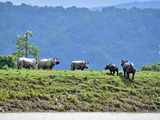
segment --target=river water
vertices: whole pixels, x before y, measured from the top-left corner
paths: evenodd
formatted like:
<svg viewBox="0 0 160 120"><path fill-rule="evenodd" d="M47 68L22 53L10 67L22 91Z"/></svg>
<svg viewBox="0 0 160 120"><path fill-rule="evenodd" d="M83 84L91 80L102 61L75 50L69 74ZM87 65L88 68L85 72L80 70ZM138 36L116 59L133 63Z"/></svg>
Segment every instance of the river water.
<svg viewBox="0 0 160 120"><path fill-rule="evenodd" d="M160 120L160 113L138 113L134 114L130 113L98 113L94 112L96 113L0 113L0 120Z"/></svg>

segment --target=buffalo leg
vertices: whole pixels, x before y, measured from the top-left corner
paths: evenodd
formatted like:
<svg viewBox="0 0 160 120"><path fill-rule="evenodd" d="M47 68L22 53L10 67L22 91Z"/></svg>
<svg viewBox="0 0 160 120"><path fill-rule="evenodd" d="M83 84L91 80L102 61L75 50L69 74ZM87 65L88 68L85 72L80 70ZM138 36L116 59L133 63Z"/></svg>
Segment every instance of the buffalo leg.
<svg viewBox="0 0 160 120"><path fill-rule="evenodd" d="M18 69L21 69L20 65L18 65Z"/></svg>
<svg viewBox="0 0 160 120"><path fill-rule="evenodd" d="M110 73L112 76L112 71L110 69Z"/></svg>
<svg viewBox="0 0 160 120"><path fill-rule="evenodd" d="M21 63L18 65L18 69L22 69L23 68L23 64Z"/></svg>
<svg viewBox="0 0 160 120"><path fill-rule="evenodd" d="M75 69L75 67L70 67L72 68L70 69L74 71Z"/></svg>
<svg viewBox="0 0 160 120"><path fill-rule="evenodd" d="M132 76L132 80L134 80L134 77L135 73L133 73Z"/></svg>
<svg viewBox="0 0 160 120"><path fill-rule="evenodd" d="M73 66L72 70L74 71L75 69Z"/></svg>
<svg viewBox="0 0 160 120"><path fill-rule="evenodd" d="M18 69L21 69L23 67L19 66L18 65Z"/></svg>
<svg viewBox="0 0 160 120"><path fill-rule="evenodd" d="M75 68L72 64L71 66L71 70L73 70L74 72Z"/></svg>
<svg viewBox="0 0 160 120"><path fill-rule="evenodd" d="M82 72L84 69L85 68L81 68Z"/></svg>
<svg viewBox="0 0 160 120"><path fill-rule="evenodd" d="M38 63L38 69L41 69L40 65Z"/></svg>
<svg viewBox="0 0 160 120"><path fill-rule="evenodd" d="M115 72L114 70L113 72L113 76L114 76Z"/></svg>
<svg viewBox="0 0 160 120"><path fill-rule="evenodd" d="M20 65L20 69L24 68L23 67L23 65Z"/></svg>
<svg viewBox="0 0 160 120"><path fill-rule="evenodd" d="M124 69L124 76L125 78L126 71Z"/></svg>
<svg viewBox="0 0 160 120"><path fill-rule="evenodd" d="M117 73L117 77L118 75L118 70L116 71Z"/></svg>
<svg viewBox="0 0 160 120"><path fill-rule="evenodd" d="M52 70L52 66L48 68L50 69L51 70Z"/></svg>
<svg viewBox="0 0 160 120"><path fill-rule="evenodd" d="M129 73L127 71L127 79L131 79L129 77Z"/></svg>
<svg viewBox="0 0 160 120"><path fill-rule="evenodd" d="M35 68L35 66L33 64L31 68L34 70Z"/></svg>

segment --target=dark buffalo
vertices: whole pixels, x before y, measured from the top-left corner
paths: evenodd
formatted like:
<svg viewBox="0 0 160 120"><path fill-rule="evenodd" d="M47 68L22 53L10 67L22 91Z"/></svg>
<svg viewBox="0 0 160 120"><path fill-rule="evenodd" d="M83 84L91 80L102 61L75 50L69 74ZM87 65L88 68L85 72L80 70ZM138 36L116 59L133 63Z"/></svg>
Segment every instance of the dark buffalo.
<svg viewBox="0 0 160 120"><path fill-rule="evenodd" d="M121 65L123 69L124 73L124 77L125 77L127 72L127 79L130 79L129 74L132 73L132 80L134 80L135 72L136 74L136 69L133 63L132 63L127 60L122 60L121 63Z"/></svg>
<svg viewBox="0 0 160 120"><path fill-rule="evenodd" d="M80 70L84 70L85 68L88 69L88 63L84 61L72 61L71 68L71 70L77 70L75 69Z"/></svg>
<svg viewBox="0 0 160 120"><path fill-rule="evenodd" d="M118 68L115 64L107 64L105 68L105 70L109 69L111 74L114 75L115 73L116 71L117 73L117 77L118 75L118 71L119 73Z"/></svg>

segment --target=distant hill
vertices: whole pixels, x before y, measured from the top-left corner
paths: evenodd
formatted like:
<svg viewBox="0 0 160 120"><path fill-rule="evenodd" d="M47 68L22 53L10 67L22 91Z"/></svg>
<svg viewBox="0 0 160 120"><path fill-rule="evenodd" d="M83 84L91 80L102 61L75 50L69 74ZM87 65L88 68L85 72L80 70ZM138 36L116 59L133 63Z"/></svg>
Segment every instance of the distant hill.
<svg viewBox="0 0 160 120"><path fill-rule="evenodd" d="M135 2L127 3L123 4L125 3L121 4L115 5L112 7L123 8L127 8L127 9L135 7L136 8L141 8L142 9L147 8L160 9L160 1L150 1L146 2ZM105 6L101 6L99 7L95 7L90 9L90 10L95 11L102 11L103 9L104 7L105 9Z"/></svg>
<svg viewBox="0 0 160 120"><path fill-rule="evenodd" d="M148 2L137 2L122 4L118 5L115 7L122 8L134 8L132 7L141 8L152 8L157 9L158 8L159 10L160 6L160 1L150 1Z"/></svg>
<svg viewBox="0 0 160 120"><path fill-rule="evenodd" d="M144 9L144 10L136 8L130 9L121 9L113 7L107 7L102 10L102 12L97 12L91 11L86 8L79 8L73 7L64 9L63 7L58 7L54 8L50 7L35 7L24 4L20 6L15 6L11 3L0 3L0 55L7 55L15 51L14 39L15 41L17 34L21 35L28 30L32 31L34 36L31 40L31 44L40 47L40 57L43 58L54 57L58 57L61 63L54 68L59 69L69 69L72 60L84 60L89 61L89 69L103 70L106 63L113 63L117 64L121 69L120 64L121 59L127 59L134 62L137 68L144 64L151 64L160 60L160 55L158 54L160 50L159 46L160 44L160 9Z"/></svg>

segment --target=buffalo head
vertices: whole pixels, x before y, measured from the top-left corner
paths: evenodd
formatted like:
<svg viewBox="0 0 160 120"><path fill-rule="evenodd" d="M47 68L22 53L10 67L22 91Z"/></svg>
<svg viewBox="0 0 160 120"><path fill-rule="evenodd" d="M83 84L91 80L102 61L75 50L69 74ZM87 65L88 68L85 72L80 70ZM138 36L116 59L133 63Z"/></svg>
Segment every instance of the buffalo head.
<svg viewBox="0 0 160 120"><path fill-rule="evenodd" d="M127 60L121 60L121 66L122 66L129 61Z"/></svg>
<svg viewBox="0 0 160 120"><path fill-rule="evenodd" d="M105 70L109 69L109 66L111 65L107 64L105 68Z"/></svg>
<svg viewBox="0 0 160 120"><path fill-rule="evenodd" d="M60 60L59 62L58 58L54 58L53 60L55 64L60 64Z"/></svg>

